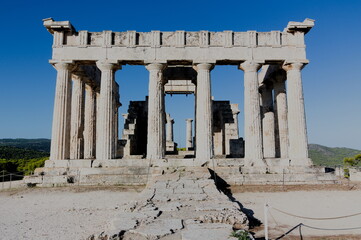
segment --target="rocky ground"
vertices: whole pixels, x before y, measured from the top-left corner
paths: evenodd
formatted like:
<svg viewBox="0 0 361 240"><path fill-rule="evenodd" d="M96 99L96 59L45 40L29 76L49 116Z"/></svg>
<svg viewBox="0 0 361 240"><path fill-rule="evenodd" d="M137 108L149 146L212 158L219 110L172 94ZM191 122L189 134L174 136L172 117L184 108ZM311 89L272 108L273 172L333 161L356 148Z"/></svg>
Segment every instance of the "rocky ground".
<svg viewBox="0 0 361 240"><path fill-rule="evenodd" d="M204 238L209 240L230 239L235 239L230 236L233 230L248 229L250 221L246 214L241 211L242 207L231 195L227 190L226 186L216 186L211 174L206 168L196 168L188 171L179 171L165 174L153 177L144 190L137 198L136 201L128 203L121 208L122 212L120 212L113 222L112 229L106 233L114 239L135 240L151 240L155 239L174 240L196 240ZM89 239L102 239L104 234L92 237Z"/></svg>
<svg viewBox="0 0 361 240"><path fill-rule="evenodd" d="M180 182L178 177L162 179L157 182L168 182L163 185L154 181L152 186L162 190L157 193L150 190L140 194L141 188L101 187L46 188L42 189L38 188L0 191L0 239L87 239L92 233L96 237L103 231L109 235L122 233L123 236L132 239L156 236L165 239L187 239L187 233L192 235L213 232L215 237L217 231L222 233L226 240L233 227L237 227L235 218L223 216L217 216L217 213L236 211L240 206L249 215L264 222L263 207L266 200L272 208L268 211L270 237L275 238L300 223L315 227L332 229L351 228L347 230L320 230L300 228L304 239L361 239L361 229L350 229L361 227L361 215L345 218L330 220L317 220L301 219L283 214L274 209L279 209L297 215L308 217L330 217L348 215L361 212L361 189L359 185L350 184L303 186L244 186L232 188L233 194L215 191L209 181L199 182L196 188L192 188L195 192L183 192L188 188L180 187L193 182L192 177ZM264 233L262 225L249 230L256 233L255 237L262 237ZM283 239L299 239L299 229L295 229L293 236L288 236ZM248 223L241 212L238 228ZM215 199L223 201L221 208L216 210ZM123 219L136 219L128 222L128 228L124 228ZM196 209L199 204L194 204L194 200L205 202L200 208ZM142 214L143 210L149 210L146 217ZM201 195L200 199L195 199L193 195ZM200 221L207 222L202 227ZM229 197L233 198L233 202L228 200ZM201 237L197 239L211 239ZM202 193L196 192L202 189ZM183 199L186 194L188 198Z"/></svg>

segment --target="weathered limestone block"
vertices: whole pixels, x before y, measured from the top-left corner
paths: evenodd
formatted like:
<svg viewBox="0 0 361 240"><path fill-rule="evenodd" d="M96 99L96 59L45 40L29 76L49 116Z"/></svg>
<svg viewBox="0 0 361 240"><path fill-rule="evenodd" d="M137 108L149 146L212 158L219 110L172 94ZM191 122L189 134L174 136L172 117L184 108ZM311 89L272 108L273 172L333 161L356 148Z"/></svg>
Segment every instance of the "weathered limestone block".
<svg viewBox="0 0 361 240"><path fill-rule="evenodd" d="M218 190L208 170L200 167L184 172L180 171L157 176L154 175L148 182L147 186L140 195L137 201L131 202L120 208L121 211L113 222L113 227L111 233L117 235L122 234L123 239L158 239L167 236L171 239L179 239L179 237L189 237L189 239L202 239L206 236L211 239L227 239L233 228L240 229L248 229L248 219L241 210L236 202L232 202L223 192ZM206 230L217 237L209 236ZM207 234L201 236L198 234Z"/></svg>

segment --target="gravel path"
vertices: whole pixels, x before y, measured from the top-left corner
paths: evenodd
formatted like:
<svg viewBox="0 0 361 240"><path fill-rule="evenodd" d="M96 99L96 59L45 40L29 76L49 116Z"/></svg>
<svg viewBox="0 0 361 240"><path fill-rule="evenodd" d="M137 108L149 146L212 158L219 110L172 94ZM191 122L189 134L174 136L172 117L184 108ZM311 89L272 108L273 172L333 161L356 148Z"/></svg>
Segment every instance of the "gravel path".
<svg viewBox="0 0 361 240"><path fill-rule="evenodd" d="M0 227L1 239L84 239L90 235L107 229L111 221L119 212L118 208L125 203L134 200L140 190L132 189L125 191L121 188L114 187L106 188L91 188L77 187L79 188L33 189L0 192ZM262 221L264 220L263 207L265 200L273 207L298 215L313 217L329 217L346 215L361 212L361 190L328 190L297 191L293 190L286 192L243 192L235 193L234 197L244 205L244 207L254 212L254 216ZM271 237L277 236L301 222L313 226L325 228L332 228L361 227L361 215L335 220L319 221L300 219L288 216L271 209L272 216L269 215ZM342 231L324 231L302 228L302 236L319 236L349 234L357 234L361 237L361 229ZM259 227L257 235L263 235L263 229ZM299 234L298 229L295 234Z"/></svg>
<svg viewBox="0 0 361 240"><path fill-rule="evenodd" d="M0 222L0 227L1 239L78 239L84 239L93 233L99 233L100 230L106 230L107 225L115 215L115 210L122 204L132 200L137 195L136 191L127 192L119 191L112 189L80 192L65 188L61 189L34 189L22 191L0 193L0 211L1 215Z"/></svg>

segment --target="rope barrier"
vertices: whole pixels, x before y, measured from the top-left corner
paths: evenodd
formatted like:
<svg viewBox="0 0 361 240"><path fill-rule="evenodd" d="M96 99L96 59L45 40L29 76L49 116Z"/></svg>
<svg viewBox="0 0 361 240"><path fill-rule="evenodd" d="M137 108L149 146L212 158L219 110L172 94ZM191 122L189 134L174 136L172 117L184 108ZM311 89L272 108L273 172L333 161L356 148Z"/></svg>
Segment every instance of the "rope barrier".
<svg viewBox="0 0 361 240"><path fill-rule="evenodd" d="M325 228L315 227L303 224L302 222L300 225L301 226L302 224L302 226L317 230L333 231L351 230L360 229L361 229L361 227L344 228Z"/></svg>
<svg viewBox="0 0 361 240"><path fill-rule="evenodd" d="M12 173L5 175L1 175L0 177L13 176L24 177L24 175L10 174Z"/></svg>
<svg viewBox="0 0 361 240"><path fill-rule="evenodd" d="M343 216L333 217L318 218L310 217L301 216L286 212L281 210L268 205L269 208L272 208L277 211L287 215L299 218L313 220L330 220L346 218L355 216L360 215L361 215L361 212L360 212L353 214Z"/></svg>

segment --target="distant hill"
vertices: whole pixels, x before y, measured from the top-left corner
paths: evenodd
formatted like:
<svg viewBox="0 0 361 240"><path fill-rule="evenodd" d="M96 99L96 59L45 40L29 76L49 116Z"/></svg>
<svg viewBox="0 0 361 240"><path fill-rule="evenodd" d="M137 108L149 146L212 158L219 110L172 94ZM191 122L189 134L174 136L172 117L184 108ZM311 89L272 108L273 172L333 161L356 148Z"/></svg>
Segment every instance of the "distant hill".
<svg viewBox="0 0 361 240"><path fill-rule="evenodd" d="M49 158L49 146L50 140L44 139L0 139L0 172L2 176L1 181L17 180L22 179L22 176L30 174L37 168L43 166L45 161Z"/></svg>
<svg viewBox="0 0 361 240"><path fill-rule="evenodd" d="M308 146L309 152L309 156L313 161L315 165L332 166L339 165L343 165L343 158L348 157L352 157L357 154L361 154L361 150L352 149L348 148L333 147L328 147L316 144L309 144Z"/></svg>
<svg viewBox="0 0 361 240"><path fill-rule="evenodd" d="M19 138L17 139L0 139L0 146L8 146L26 149L32 150L45 152L49 153L50 151L50 139L25 139Z"/></svg>
<svg viewBox="0 0 361 240"><path fill-rule="evenodd" d="M20 138L16 139L0 139L0 147L5 146L11 147L22 148L18 149L0 148L0 158L7 159L19 159L20 156L24 156L26 158L36 158L45 156L49 156L50 148L50 139L24 139ZM357 154L361 154L361 150L346 148L335 147L335 148L323 146L318 144L309 144L309 156L313 161L315 165L333 166L338 165L343 165L343 158L348 157L352 157ZM20 150L25 149L30 150L34 150L35 152Z"/></svg>
<svg viewBox="0 0 361 240"><path fill-rule="evenodd" d="M40 151L29 149L15 147L9 146L0 146L0 159L10 160L15 159L32 159L37 158L48 157L49 155L49 153L48 152Z"/></svg>

